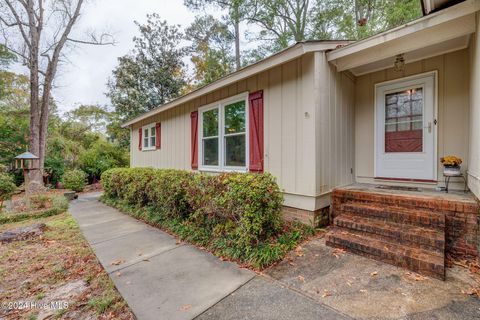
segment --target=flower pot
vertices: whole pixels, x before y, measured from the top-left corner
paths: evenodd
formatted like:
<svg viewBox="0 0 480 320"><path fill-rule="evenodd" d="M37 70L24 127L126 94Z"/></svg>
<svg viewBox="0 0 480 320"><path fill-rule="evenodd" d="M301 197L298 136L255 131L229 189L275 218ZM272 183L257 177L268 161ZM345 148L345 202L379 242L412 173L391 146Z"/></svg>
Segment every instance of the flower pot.
<svg viewBox="0 0 480 320"><path fill-rule="evenodd" d="M444 166L444 175L447 176L460 176L461 174L461 166L459 165L455 166Z"/></svg>

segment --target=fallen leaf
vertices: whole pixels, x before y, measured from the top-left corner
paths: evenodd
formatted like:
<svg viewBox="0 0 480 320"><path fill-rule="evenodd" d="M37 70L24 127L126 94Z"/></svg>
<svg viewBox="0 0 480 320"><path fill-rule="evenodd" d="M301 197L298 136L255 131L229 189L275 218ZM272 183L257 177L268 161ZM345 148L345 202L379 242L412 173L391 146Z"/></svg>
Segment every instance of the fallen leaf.
<svg viewBox="0 0 480 320"><path fill-rule="evenodd" d="M298 276L299 281L304 282L305 282L305 278L301 275Z"/></svg>
<svg viewBox="0 0 480 320"><path fill-rule="evenodd" d="M364 289L362 289L358 291L361 291L359 292L365 293L368 291Z"/></svg>
<svg viewBox="0 0 480 320"><path fill-rule="evenodd" d="M182 305L179 310L181 311L185 311L190 309L192 306L189 304L185 304L187 305Z"/></svg>
<svg viewBox="0 0 480 320"><path fill-rule="evenodd" d="M324 298L328 296L331 296L331 293L326 290L324 290L324 292L322 296Z"/></svg>
<svg viewBox="0 0 480 320"><path fill-rule="evenodd" d="M376 271L372 272L370 274L371 276L375 276L379 273Z"/></svg>
<svg viewBox="0 0 480 320"><path fill-rule="evenodd" d="M115 274L118 278L119 276L120 278L121 274L120 272L116 272Z"/></svg>
<svg viewBox="0 0 480 320"><path fill-rule="evenodd" d="M337 248L333 250L332 255L336 257L338 259L340 255L346 253L346 250L345 249Z"/></svg>
<svg viewBox="0 0 480 320"><path fill-rule="evenodd" d="M117 259L118 260L113 260L111 263L111 265L119 265L125 262L125 260Z"/></svg>

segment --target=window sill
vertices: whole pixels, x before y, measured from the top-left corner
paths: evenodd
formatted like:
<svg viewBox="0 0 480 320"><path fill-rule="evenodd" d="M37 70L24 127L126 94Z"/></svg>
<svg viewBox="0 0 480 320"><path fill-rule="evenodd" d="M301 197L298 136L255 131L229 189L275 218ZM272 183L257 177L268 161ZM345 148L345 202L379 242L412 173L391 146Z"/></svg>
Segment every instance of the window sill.
<svg viewBox="0 0 480 320"><path fill-rule="evenodd" d="M225 173L234 172L244 173L248 172L248 168L213 168L203 167L199 167L198 171L203 172Z"/></svg>
<svg viewBox="0 0 480 320"><path fill-rule="evenodd" d="M141 152L142 150L142 152L145 151L154 151L158 149L154 148L142 148Z"/></svg>

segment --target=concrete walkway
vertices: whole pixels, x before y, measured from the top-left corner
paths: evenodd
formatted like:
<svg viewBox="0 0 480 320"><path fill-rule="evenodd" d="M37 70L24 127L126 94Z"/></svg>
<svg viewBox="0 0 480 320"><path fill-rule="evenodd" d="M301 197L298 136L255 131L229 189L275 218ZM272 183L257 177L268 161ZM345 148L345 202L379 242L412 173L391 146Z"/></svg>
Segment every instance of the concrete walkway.
<svg viewBox="0 0 480 320"><path fill-rule="evenodd" d="M278 283L272 279L260 276L233 263L223 262L208 252L202 251L193 246L181 243L171 236L99 202L98 193L82 195L79 199L72 202L69 210L78 222L83 233L106 270L138 319L213 319L348 319L338 312Z"/></svg>

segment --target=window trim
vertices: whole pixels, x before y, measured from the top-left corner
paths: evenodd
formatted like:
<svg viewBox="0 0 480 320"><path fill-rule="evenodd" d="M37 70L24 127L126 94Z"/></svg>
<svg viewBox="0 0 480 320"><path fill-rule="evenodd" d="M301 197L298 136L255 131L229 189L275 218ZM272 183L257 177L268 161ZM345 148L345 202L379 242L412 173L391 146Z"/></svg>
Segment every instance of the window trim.
<svg viewBox="0 0 480 320"><path fill-rule="evenodd" d="M142 129L142 151L149 151L156 150L156 143L158 136L157 138L156 131L156 123L152 123L141 127L143 128ZM149 133L147 142L150 144L152 136L151 133L151 128L153 128L155 133L154 138L155 136L155 142L153 145L145 146L145 131L147 128Z"/></svg>
<svg viewBox="0 0 480 320"><path fill-rule="evenodd" d="M248 91L240 94L223 99L207 105L202 106L198 108L199 119L198 126L198 138L197 142L198 146L198 170L212 172L248 172L249 160L249 110ZM228 166L224 165L225 159L225 132L224 124L225 106L239 101L244 101L245 103L245 166ZM203 113L214 109L218 109L219 119L218 123L219 157L219 166L203 165ZM227 136L236 135L234 134L230 134Z"/></svg>

